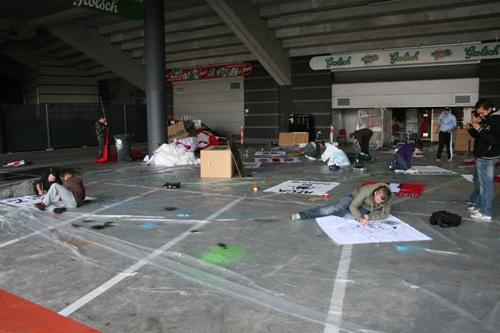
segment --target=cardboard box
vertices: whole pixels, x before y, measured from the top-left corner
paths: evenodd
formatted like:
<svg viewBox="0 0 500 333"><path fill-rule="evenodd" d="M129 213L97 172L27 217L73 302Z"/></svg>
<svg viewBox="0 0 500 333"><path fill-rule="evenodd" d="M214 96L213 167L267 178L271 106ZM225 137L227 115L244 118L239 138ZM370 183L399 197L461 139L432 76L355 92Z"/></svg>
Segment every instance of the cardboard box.
<svg viewBox="0 0 500 333"><path fill-rule="evenodd" d="M189 136L189 134L185 129L184 124L181 120L167 127L168 142L171 143L176 139L181 139L185 138Z"/></svg>
<svg viewBox="0 0 500 333"><path fill-rule="evenodd" d="M456 134L455 144L454 147L455 151L466 152L470 152L473 150L474 140L470 135L466 129L457 129Z"/></svg>
<svg viewBox="0 0 500 333"><path fill-rule="evenodd" d="M279 135L279 146L295 146L301 143L308 143L309 137L309 133L307 132L280 132Z"/></svg>
<svg viewBox="0 0 500 333"><path fill-rule="evenodd" d="M201 161L200 170L200 174L201 178L230 178L233 176L235 168L231 151L229 147L225 146L211 146L207 148L200 151L200 157Z"/></svg>

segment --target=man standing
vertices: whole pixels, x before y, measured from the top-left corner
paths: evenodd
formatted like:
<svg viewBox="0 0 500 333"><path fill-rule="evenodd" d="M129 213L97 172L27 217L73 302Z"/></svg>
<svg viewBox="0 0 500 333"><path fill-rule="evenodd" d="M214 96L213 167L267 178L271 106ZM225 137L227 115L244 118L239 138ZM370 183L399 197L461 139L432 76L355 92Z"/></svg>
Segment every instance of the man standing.
<svg viewBox="0 0 500 333"><path fill-rule="evenodd" d="M474 147L475 164L474 175L474 192L470 195L468 203L472 205L468 208L471 213L471 218L478 220L490 222L492 218L492 208L495 195L494 179L496 162L500 159L500 116L491 101L484 99L479 99L475 106L476 110L471 115L471 122L469 130L470 135L475 138Z"/></svg>
<svg viewBox="0 0 500 333"><path fill-rule="evenodd" d="M438 148L436 161L440 163L443 148L446 144L446 148L448 157L448 161L451 162L453 157L452 146L452 132L456 129L457 125L456 118L451 112L451 107L445 107L443 112L440 114L439 119L438 132L439 130L439 144Z"/></svg>
<svg viewBox="0 0 500 333"><path fill-rule="evenodd" d="M95 125L95 129L99 147L98 150L98 157L100 158L103 154L105 146L105 142L107 133L107 123L106 119L104 115L103 115L97 120Z"/></svg>

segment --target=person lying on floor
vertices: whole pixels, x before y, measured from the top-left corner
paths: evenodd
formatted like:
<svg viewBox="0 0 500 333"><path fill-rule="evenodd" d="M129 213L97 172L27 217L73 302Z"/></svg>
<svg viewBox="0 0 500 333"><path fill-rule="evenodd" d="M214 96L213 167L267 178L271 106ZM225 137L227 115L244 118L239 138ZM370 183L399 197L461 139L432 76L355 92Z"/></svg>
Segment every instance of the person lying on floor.
<svg viewBox="0 0 500 333"><path fill-rule="evenodd" d="M39 195L41 196L47 193L52 185L54 183L62 185L62 182L56 169L50 168L44 173L40 179L34 180L28 180L16 185L11 186L0 191L0 199L33 195Z"/></svg>
<svg viewBox="0 0 500 333"><path fill-rule="evenodd" d="M53 212L59 214L69 209L78 207L82 205L85 198L85 188L82 181L79 177L75 176L73 172L67 169L64 174L64 181L63 185L53 184L40 203L35 204L36 207L43 211L48 210Z"/></svg>
<svg viewBox="0 0 500 333"><path fill-rule="evenodd" d="M346 196L333 203L326 206L314 208L292 214L292 221L307 219L313 219L319 217L332 215L342 217L349 211L361 224L366 225L372 220L382 220L388 218L391 208L391 193L389 185L380 182L374 184L364 185L354 190L352 194Z"/></svg>
<svg viewBox="0 0 500 333"><path fill-rule="evenodd" d="M394 156L394 158L389 167L389 169L394 171L397 170L407 170L411 168L412 164L412 159L414 152L418 149L420 152L422 149L422 143L408 143L401 146L397 151Z"/></svg>

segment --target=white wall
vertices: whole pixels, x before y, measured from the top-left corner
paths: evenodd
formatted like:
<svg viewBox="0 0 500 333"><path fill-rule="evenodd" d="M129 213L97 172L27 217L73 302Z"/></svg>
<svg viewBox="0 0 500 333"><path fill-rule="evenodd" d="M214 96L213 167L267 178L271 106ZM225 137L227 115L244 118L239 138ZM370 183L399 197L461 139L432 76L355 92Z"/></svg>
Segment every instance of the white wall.
<svg viewBox="0 0 500 333"><path fill-rule="evenodd" d="M433 107L456 106L467 106L474 105L478 98L479 88L479 78L469 78L467 79L424 80L363 83L338 84L332 85L332 107L345 109L348 108L384 108L407 107ZM456 99L457 96L469 96L469 102L459 103ZM350 103L347 105L339 104L339 100Z"/></svg>
<svg viewBox="0 0 500 333"><path fill-rule="evenodd" d="M193 81L178 82L173 84L173 112L175 117L184 116L190 116L194 119L199 119L209 127L226 135L232 134L238 136L240 128L244 123L244 83L243 78L232 78L230 79L220 79ZM240 85L238 89L231 89L231 83Z"/></svg>

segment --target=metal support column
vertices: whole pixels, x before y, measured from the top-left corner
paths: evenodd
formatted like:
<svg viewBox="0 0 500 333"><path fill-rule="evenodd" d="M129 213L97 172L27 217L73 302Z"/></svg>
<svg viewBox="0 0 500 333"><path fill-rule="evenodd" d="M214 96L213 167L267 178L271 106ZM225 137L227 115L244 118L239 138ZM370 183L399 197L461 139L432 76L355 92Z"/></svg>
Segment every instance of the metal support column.
<svg viewBox="0 0 500 333"><path fill-rule="evenodd" d="M165 55L164 32L164 0L145 0L144 3L145 16L144 20L145 48L146 84L147 110L148 149L150 158L155 150L162 144L167 142L166 110L165 77Z"/></svg>

